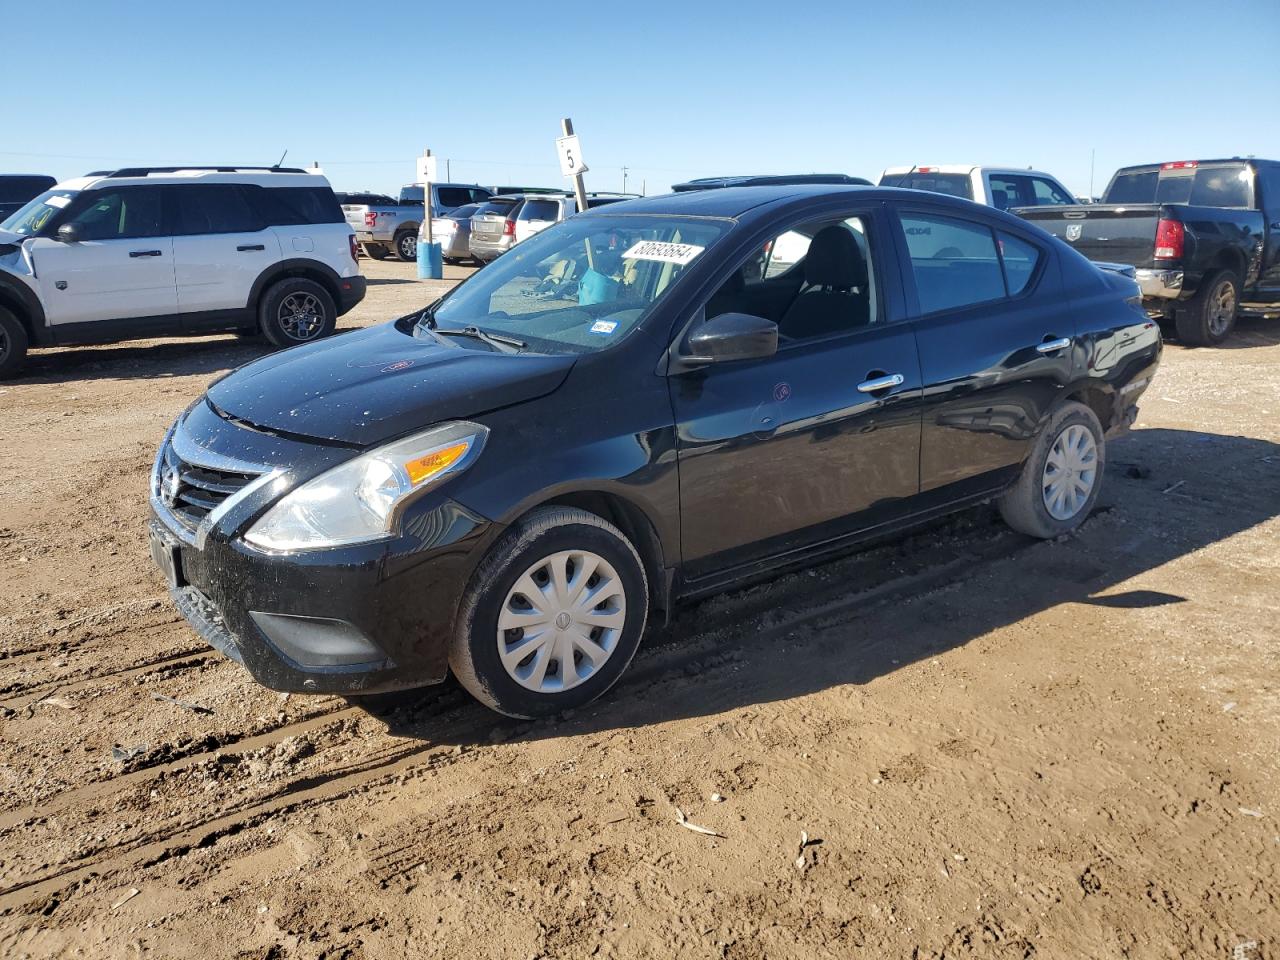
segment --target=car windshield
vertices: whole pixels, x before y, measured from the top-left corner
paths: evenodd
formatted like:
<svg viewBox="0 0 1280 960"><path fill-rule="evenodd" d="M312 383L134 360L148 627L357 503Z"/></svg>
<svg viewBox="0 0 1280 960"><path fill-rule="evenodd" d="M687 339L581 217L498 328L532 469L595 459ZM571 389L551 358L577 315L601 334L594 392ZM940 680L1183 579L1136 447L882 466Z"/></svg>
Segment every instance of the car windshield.
<svg viewBox="0 0 1280 960"><path fill-rule="evenodd" d="M973 200L972 183L970 176L966 174L954 174L926 173L918 171L906 174L885 174L878 185L933 192Z"/></svg>
<svg viewBox="0 0 1280 960"><path fill-rule="evenodd" d="M693 262L727 230L726 221L640 216L592 216L563 221L519 244L455 289L435 310L433 319L442 331L470 327L527 342L529 351L544 353L586 353L604 349L621 340L672 287ZM414 334L425 338L433 335L420 323Z"/></svg>
<svg viewBox="0 0 1280 960"><path fill-rule="evenodd" d="M76 196L79 191L59 190L50 190L41 194L14 213L0 225L0 229L22 236L32 236L39 232L58 211L66 207Z"/></svg>

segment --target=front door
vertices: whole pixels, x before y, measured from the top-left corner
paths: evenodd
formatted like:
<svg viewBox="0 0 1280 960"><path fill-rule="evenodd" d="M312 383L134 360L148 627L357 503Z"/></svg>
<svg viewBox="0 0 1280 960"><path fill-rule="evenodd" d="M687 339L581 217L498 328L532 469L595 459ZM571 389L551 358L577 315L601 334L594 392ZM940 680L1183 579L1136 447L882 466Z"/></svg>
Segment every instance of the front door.
<svg viewBox="0 0 1280 960"><path fill-rule="evenodd" d="M883 227L877 212L800 224L774 238L735 272L705 306L707 317L733 310L767 317L779 324L779 351L768 359L713 365L669 380L677 428L683 562L691 579L733 572L757 559L804 549L903 514L918 489L921 386L912 325L900 321L898 295L886 297L885 272L877 256Z"/></svg>
<svg viewBox="0 0 1280 960"><path fill-rule="evenodd" d="M177 308L172 240L164 234L160 189L149 186L126 186L85 192L75 199L58 225L74 224L80 238L71 244L45 235L28 242L47 319L56 337L72 335L75 324L121 321L101 330L103 337L116 337L147 329L148 319L172 317ZM83 328L74 335L84 335Z"/></svg>

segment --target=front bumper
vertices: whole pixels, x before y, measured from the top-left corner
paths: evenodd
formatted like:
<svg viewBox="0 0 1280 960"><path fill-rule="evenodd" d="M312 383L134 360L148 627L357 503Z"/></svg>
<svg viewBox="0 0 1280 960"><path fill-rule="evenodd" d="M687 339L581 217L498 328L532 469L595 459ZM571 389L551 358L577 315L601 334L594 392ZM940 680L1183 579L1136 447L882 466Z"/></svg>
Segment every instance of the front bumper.
<svg viewBox="0 0 1280 960"><path fill-rule="evenodd" d="M448 652L460 599L481 557L501 528L439 492L429 493L405 509L400 536L389 540L329 549L273 554L255 550L242 539L244 531L287 489L306 478L267 456L278 445L284 458L302 459L311 448L302 442L255 433L220 420L202 404L188 412L162 450L152 481L151 553L180 612L207 642L244 666L258 682L274 690L322 693L369 693L420 686L441 681L448 671ZM261 484L250 483L193 529L165 492L173 455L178 472L267 468Z"/></svg>
<svg viewBox="0 0 1280 960"><path fill-rule="evenodd" d="M1184 274L1183 270L1167 269L1137 269L1135 278L1139 285L1144 299L1155 299L1172 300L1180 298L1183 292Z"/></svg>
<svg viewBox="0 0 1280 960"><path fill-rule="evenodd" d="M363 300L367 291L367 280L364 276L357 274L353 276L338 278L339 292L337 307L340 316L348 312Z"/></svg>

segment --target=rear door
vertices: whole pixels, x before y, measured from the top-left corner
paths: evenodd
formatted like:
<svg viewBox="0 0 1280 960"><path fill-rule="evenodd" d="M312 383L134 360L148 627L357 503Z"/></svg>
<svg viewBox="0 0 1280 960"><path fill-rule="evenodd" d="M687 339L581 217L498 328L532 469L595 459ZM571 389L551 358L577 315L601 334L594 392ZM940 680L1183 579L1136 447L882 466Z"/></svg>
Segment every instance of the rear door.
<svg viewBox="0 0 1280 960"><path fill-rule="evenodd" d="M79 242L65 243L45 235L30 242L38 285L47 320L56 329L78 324L162 317L169 318L177 312L173 242L165 235L162 187L141 185L114 187L84 192L73 200L58 225L73 224L79 229ZM110 334L121 337L150 328L143 322L114 326Z"/></svg>
<svg viewBox="0 0 1280 960"><path fill-rule="evenodd" d="M1263 302L1272 303L1280 302L1280 163L1268 162L1258 164L1259 205L1263 211L1265 223L1265 237L1262 263L1257 288Z"/></svg>
<svg viewBox="0 0 1280 960"><path fill-rule="evenodd" d="M736 310L779 321L782 338L776 355L766 359L716 365L670 378L677 429L683 562L692 579L712 577L753 562L832 540L904 514L918 490L921 391L914 330L904 319L880 206L851 209L829 218L778 230L780 236L812 238L821 228L833 226L854 233L868 270L864 282L838 290L760 275L764 250L755 251L704 304L705 317ZM815 314L796 304L810 294L819 300L826 332L807 336ZM774 296L773 291L790 287L791 296ZM792 270L805 271L805 253Z"/></svg>
<svg viewBox="0 0 1280 960"><path fill-rule="evenodd" d="M185 325L196 330L208 323L216 326L224 317L200 315L245 308L254 282L263 271L281 258L280 241L269 227L261 210L255 208L248 193L237 183L171 185L163 188L173 196L175 212L174 258L179 312L189 315Z"/></svg>
<svg viewBox="0 0 1280 960"><path fill-rule="evenodd" d="M1051 251L1032 237L998 223L904 204L897 209L898 240L904 253L904 279L916 322L924 394L920 471L922 502L932 506L987 492L1007 481L1017 471L1045 417L1072 376L1075 324Z"/></svg>

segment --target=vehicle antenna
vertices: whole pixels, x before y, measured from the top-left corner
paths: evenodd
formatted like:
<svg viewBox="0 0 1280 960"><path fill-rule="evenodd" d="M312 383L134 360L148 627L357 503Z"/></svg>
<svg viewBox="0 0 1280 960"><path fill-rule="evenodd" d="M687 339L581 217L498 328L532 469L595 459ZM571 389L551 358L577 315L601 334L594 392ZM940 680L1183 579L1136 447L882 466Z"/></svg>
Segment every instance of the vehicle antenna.
<svg viewBox="0 0 1280 960"><path fill-rule="evenodd" d="M282 165L284 160L287 155L287 147L282 154L280 158L274 166L274 168L278 168Z"/></svg>
<svg viewBox="0 0 1280 960"><path fill-rule="evenodd" d="M911 168L896 181L895 186L901 186L911 175L918 168L919 164L913 164Z"/></svg>

